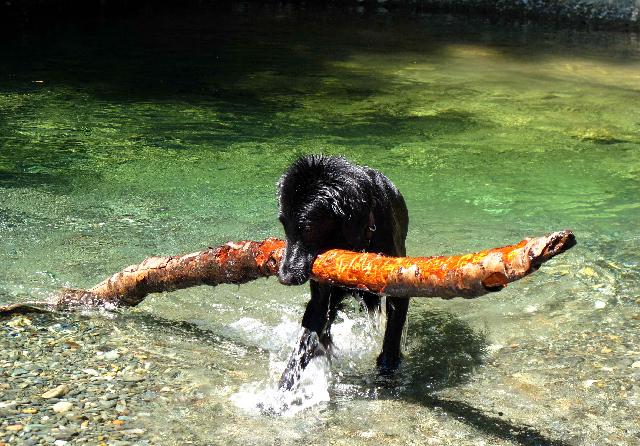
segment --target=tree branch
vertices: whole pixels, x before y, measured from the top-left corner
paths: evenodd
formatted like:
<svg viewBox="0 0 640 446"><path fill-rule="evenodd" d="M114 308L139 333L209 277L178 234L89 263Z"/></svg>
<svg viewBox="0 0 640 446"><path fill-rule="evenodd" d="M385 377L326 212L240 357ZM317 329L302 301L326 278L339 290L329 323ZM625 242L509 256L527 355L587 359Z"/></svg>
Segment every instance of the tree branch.
<svg viewBox="0 0 640 446"><path fill-rule="evenodd" d="M364 290L383 295L403 297L433 297L452 298L458 296L472 298L500 290L508 284L537 270L541 264L575 245L575 237L571 231L565 230L534 238L525 239L516 244L465 255L429 257L390 257L372 253L358 253L342 250L329 250L319 255L313 264L312 277L316 280L353 289ZM239 284L265 277L276 275L284 251L285 241L271 238L263 241L230 242L219 247L180 256L151 257L136 265L129 266L88 290L64 289L49 302L29 302L0 306L0 316L20 312L58 310L93 307L112 308L138 305L149 293L169 291L197 285Z"/></svg>

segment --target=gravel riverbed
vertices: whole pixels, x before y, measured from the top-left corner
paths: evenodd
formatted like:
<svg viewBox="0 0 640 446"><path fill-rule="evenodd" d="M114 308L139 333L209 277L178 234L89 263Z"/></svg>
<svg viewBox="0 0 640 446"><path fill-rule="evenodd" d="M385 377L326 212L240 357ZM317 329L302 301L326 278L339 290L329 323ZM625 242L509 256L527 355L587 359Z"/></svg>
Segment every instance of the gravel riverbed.
<svg viewBox="0 0 640 446"><path fill-rule="evenodd" d="M319 404L293 417L256 416L238 409L229 399L245 386L267 381L268 352L235 342L192 324L149 316L143 309L119 313L63 314L55 313L20 315L0 320L0 446L11 445L260 445L276 444L343 445L403 444L566 446L613 444L634 446L640 437L638 412L640 360L637 341L640 325L640 313L620 307L594 324L591 313L567 312L531 316L525 337L500 337L501 345L492 341L489 351L467 379L449 381L441 389L421 390L420 384L436 383L429 371L462 367L456 360L470 350L446 337L447 329L434 332L425 329L420 343L434 348L431 358L424 354L426 376L413 378L405 391L382 390L358 377L339 379L339 365L335 363L330 403ZM433 327L442 326L440 313L421 308ZM408 420L397 419L407 405ZM458 322L454 332L464 331L465 324ZM435 341L445 335L444 345Z"/></svg>
<svg viewBox="0 0 640 446"><path fill-rule="evenodd" d="M157 404L171 404L188 394L190 390L176 391L181 382L179 366L168 358L155 358L143 349L115 333L108 320L77 315L36 314L25 316L17 316L0 321L0 445L63 445L67 444L140 445L163 443L161 438L149 429Z"/></svg>

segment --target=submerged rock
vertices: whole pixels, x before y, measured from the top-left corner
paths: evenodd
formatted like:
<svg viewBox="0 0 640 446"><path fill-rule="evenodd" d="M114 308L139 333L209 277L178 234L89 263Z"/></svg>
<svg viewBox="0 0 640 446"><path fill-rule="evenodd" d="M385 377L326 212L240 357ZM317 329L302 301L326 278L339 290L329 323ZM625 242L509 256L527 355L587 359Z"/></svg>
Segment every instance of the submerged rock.
<svg viewBox="0 0 640 446"><path fill-rule="evenodd" d="M66 401L61 401L55 404L54 404L52 408L55 413L65 413L69 411L73 406L74 405L70 402Z"/></svg>
<svg viewBox="0 0 640 446"><path fill-rule="evenodd" d="M65 395L69 392L69 388L66 384L62 384L42 394L41 396L46 399L53 398L58 398Z"/></svg>
<svg viewBox="0 0 640 446"><path fill-rule="evenodd" d="M114 360L119 358L119 352L116 350L110 350L112 351L108 351L103 354L102 357L107 360Z"/></svg>
<svg viewBox="0 0 640 446"><path fill-rule="evenodd" d="M625 141L615 136L611 130L603 128L599 128L597 129L583 129L576 132L573 136L578 139L582 141L588 141L600 144L613 144ZM586 269L592 269L587 267Z"/></svg>
<svg viewBox="0 0 640 446"><path fill-rule="evenodd" d="M133 375L127 374L129 375L123 375L122 379L126 382L133 383L140 382L145 380L145 376Z"/></svg>

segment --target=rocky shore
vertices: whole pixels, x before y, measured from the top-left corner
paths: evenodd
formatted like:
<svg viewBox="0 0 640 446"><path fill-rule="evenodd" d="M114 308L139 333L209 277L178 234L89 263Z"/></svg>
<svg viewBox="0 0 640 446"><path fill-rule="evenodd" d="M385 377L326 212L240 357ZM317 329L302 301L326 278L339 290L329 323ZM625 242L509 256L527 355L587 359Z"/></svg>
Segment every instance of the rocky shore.
<svg viewBox="0 0 640 446"><path fill-rule="evenodd" d="M78 315L37 314L26 316L18 316L0 321L0 445L48 445L83 444L102 445L157 444L161 441L148 429L155 401L169 401L174 395L178 367L169 360L157 361L150 360L147 354L136 346L110 343L113 327Z"/></svg>
<svg viewBox="0 0 640 446"><path fill-rule="evenodd" d="M565 1L551 0L500 0L496 1L484 0L421 0L417 3L424 12L449 12L465 14L474 13L501 20L510 18L515 19L534 20L542 23L563 24L569 24L608 29L619 28L636 29L640 28L640 2L636 0L569 0Z"/></svg>
<svg viewBox="0 0 640 446"><path fill-rule="evenodd" d="M423 0L344 0L340 1L273 2L255 1L221 2L229 10L244 14L289 14L294 11L321 17L328 11L338 14L350 14L370 16L381 15L414 15L438 13L450 13L474 16L481 16L500 21L534 21L546 24L576 25L606 29L640 29L640 0ZM125 2L109 0L80 1L74 0L56 1L15 0L0 3L0 22L5 17L10 26L20 22L47 21L56 16L82 16L90 18L135 15L146 2ZM193 10L206 12L208 8L201 1L193 0L174 2L167 0L157 0L153 3L154 9L146 8L146 13L188 8ZM209 9L215 11L221 7L216 3Z"/></svg>

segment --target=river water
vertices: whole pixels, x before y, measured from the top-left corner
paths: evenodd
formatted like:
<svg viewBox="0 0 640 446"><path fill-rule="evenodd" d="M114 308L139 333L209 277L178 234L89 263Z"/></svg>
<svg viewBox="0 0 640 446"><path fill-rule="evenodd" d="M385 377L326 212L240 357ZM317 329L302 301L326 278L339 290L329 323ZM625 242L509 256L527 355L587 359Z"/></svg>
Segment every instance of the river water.
<svg viewBox="0 0 640 446"><path fill-rule="evenodd" d="M168 16L81 26L60 26L13 35L0 51L0 303L51 297L61 286L88 287L117 271L148 256L184 253L235 240L281 236L274 188L279 175L298 155L310 153L338 154L383 171L405 195L410 214L408 255L451 254L479 250L566 228L574 230L579 245L506 290L474 300L414 299L411 304L404 363L397 377L380 379L373 368L380 341L378 324L350 304L338 319L333 363L315 362L297 393L282 395L273 389L296 337L308 287L283 287L273 279L238 286L202 287L148 297L136 310L34 319L33 324L87 323L110 334L110 348L143 353L159 375L164 360L178 363L174 387L163 386L166 397L154 399L125 422L143 429L141 444L272 444L631 445L640 442L640 48L638 35L536 28L440 16L403 19L331 15L309 16L285 10L277 12L239 11L229 15Z"/></svg>

